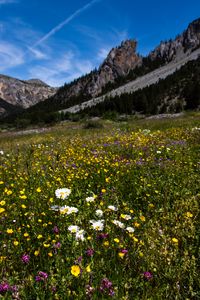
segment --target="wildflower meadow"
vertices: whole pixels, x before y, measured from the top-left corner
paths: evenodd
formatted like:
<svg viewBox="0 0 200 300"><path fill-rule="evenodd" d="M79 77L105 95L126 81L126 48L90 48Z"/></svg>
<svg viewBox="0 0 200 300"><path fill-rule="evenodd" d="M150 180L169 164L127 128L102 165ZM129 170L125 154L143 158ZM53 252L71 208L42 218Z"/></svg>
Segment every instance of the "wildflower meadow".
<svg viewBox="0 0 200 300"><path fill-rule="evenodd" d="M84 129L81 123L77 129L75 124L62 124L40 134L0 136L0 272L0 299L24 299L28 300L57 299L150 299L200 299L200 226L199 222L200 178L200 154L199 150L200 136L200 125L197 117L188 117L182 120L152 121L146 122L140 121L115 123L105 121L102 128Z"/></svg>

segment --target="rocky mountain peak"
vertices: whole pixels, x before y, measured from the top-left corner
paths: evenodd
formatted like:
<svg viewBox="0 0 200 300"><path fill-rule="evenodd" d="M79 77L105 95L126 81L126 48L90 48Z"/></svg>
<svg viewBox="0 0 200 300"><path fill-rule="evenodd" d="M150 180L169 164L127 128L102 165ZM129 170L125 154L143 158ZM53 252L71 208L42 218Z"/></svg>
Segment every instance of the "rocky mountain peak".
<svg viewBox="0 0 200 300"><path fill-rule="evenodd" d="M173 40L166 41L164 42L162 41L159 46L155 48L151 53L150 51L149 57L151 60L160 59L164 62L167 63L175 59L180 59L186 52L190 52L194 50L200 46L200 18L190 23L188 27L183 33L179 35Z"/></svg>
<svg viewBox="0 0 200 300"><path fill-rule="evenodd" d="M23 108L27 108L41 101L43 101L47 98L54 95L56 93L57 89L49 86L41 81L37 79L30 80L24 81L26 80L21 80L14 78L8 76L0 75L0 98L7 102L9 104L14 106ZM0 115L8 114L5 108L0 111Z"/></svg>
<svg viewBox="0 0 200 300"><path fill-rule="evenodd" d="M137 65L141 64L141 58L136 52L137 43L136 40L126 40L122 42L120 46L112 49L109 53L107 57L104 61L102 65L100 66L99 71L100 73L106 70L107 71L109 70L113 77L112 76L111 81L117 76L122 76L126 75L129 71Z"/></svg>

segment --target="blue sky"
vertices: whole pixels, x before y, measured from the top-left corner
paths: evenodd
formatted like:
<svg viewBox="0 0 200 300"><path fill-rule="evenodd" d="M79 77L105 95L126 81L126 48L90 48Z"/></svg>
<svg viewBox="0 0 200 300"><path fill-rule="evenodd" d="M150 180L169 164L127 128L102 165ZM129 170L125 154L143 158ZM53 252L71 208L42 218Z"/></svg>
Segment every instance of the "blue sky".
<svg viewBox="0 0 200 300"><path fill-rule="evenodd" d="M123 39L137 39L138 43L137 51L141 54L146 55L162 40L173 38L184 30L192 20L200 17L200 0L185 1L173 0L163 1L153 0L149 1L145 0L75 0L71 1L63 0L0 0L0 73L22 79L38 78L53 86L59 86L89 72L101 64L111 48L120 44Z"/></svg>

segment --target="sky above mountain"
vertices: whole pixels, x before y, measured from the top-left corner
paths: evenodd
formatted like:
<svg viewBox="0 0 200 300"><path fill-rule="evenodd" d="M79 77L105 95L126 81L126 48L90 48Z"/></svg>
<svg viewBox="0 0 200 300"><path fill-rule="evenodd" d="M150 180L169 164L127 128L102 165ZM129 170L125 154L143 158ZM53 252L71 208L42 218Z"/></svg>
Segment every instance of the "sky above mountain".
<svg viewBox="0 0 200 300"><path fill-rule="evenodd" d="M154 0L143 0L139 1L125 0L76 0L72 1L60 0L55 1L45 0L0 0L0 73L22 79L38 78L53 86L60 86L98 67L103 61L111 48L117 46L125 39L136 39L138 43L138 53L146 55L163 40L173 38L187 28L190 22L200 17L200 0L170 0L166 1Z"/></svg>

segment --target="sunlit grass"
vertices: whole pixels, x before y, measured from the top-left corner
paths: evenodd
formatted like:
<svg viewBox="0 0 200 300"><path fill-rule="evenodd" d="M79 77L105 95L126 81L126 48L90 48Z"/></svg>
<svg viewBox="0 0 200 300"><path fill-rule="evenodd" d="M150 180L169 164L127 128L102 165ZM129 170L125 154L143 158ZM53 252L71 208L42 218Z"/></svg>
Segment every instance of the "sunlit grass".
<svg viewBox="0 0 200 300"><path fill-rule="evenodd" d="M43 133L17 136L12 134L8 139L3 134L0 140L0 187L1 191L0 208L0 266L1 270L0 295L5 299L176 299L200 299L199 288L199 233L200 165L199 148L200 134L198 114L172 120L142 120L119 123L104 121L101 128L85 129L84 123L63 123Z"/></svg>

